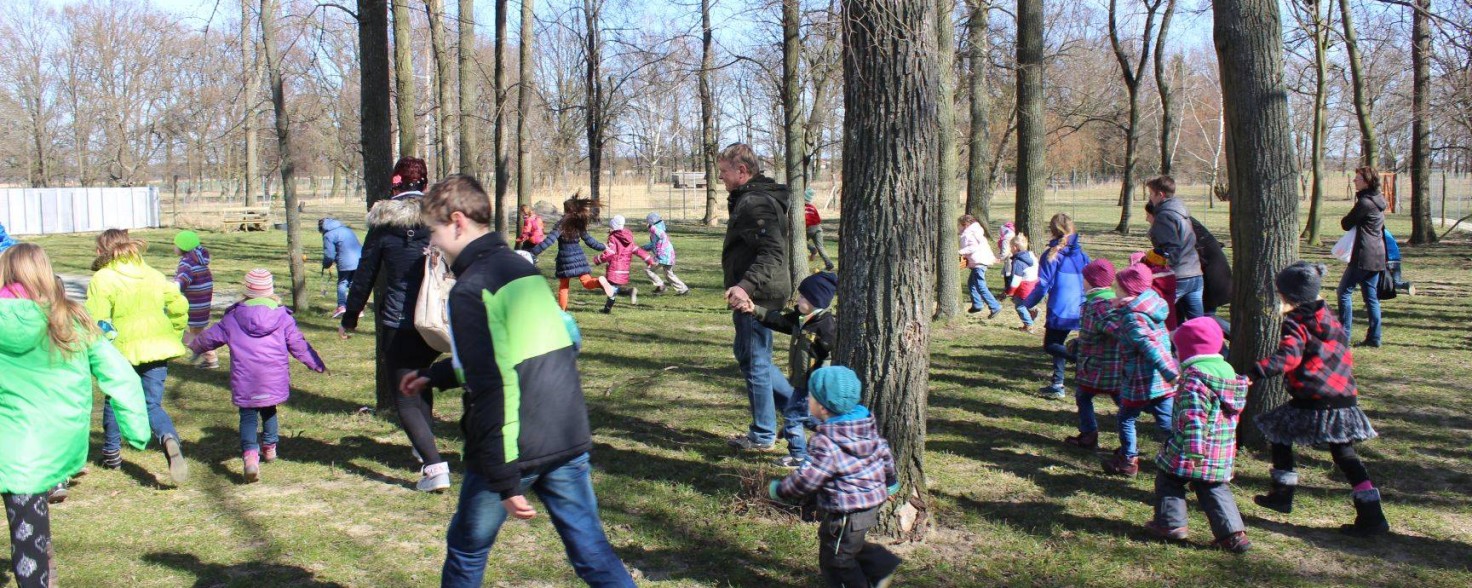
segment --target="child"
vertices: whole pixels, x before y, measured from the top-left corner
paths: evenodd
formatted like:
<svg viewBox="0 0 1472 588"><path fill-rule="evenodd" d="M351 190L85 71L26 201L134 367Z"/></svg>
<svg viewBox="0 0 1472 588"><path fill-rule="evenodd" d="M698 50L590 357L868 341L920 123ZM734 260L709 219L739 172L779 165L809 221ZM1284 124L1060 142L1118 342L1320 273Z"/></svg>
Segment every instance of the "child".
<svg viewBox="0 0 1472 588"><path fill-rule="evenodd" d="M536 214L530 205L522 204L518 210L521 218L520 229L516 246L516 250L530 250L542 242L545 238L544 225L540 215Z"/></svg>
<svg viewBox="0 0 1472 588"><path fill-rule="evenodd" d="M1148 252L1137 252L1131 255L1131 265L1138 263L1143 264L1152 271L1151 289L1167 301L1175 300L1177 278L1166 260L1154 251ZM1180 316L1177 304L1171 304L1165 325L1168 331L1174 331L1179 324Z"/></svg>
<svg viewBox="0 0 1472 588"><path fill-rule="evenodd" d="M548 233L542 241L530 250L533 256L538 255L556 242L558 246L555 268L555 274L559 281L557 300L561 309L566 311L568 306L570 279L577 279L585 289L594 290L602 288L600 281L591 276L592 271L582 247L578 245L579 239L588 246L598 251L605 251L605 246L587 233L588 215L585 203L573 197L564 202L564 216L552 232ZM605 288L605 294L612 296Z"/></svg>
<svg viewBox="0 0 1472 588"><path fill-rule="evenodd" d="M1233 476L1238 418L1245 405L1248 389L1247 378L1238 375L1222 356L1223 331L1214 317L1198 317L1185 322L1172 336L1181 364L1181 375L1174 403L1173 432L1154 461L1159 469L1155 485L1155 517L1144 526L1157 537L1183 540L1187 538L1185 487L1189 483L1194 490L1213 532L1213 546L1234 553L1245 553L1251 545L1229 484Z"/></svg>
<svg viewBox="0 0 1472 588"><path fill-rule="evenodd" d="M959 232L959 253L964 267L970 270L968 285L971 303L968 313L980 313L984 304L989 310L988 319L992 319L1002 311L1001 305L992 294L986 284L985 273L990 265L998 262L986 237L984 228L972 215L966 214L958 218Z"/></svg>
<svg viewBox="0 0 1472 588"><path fill-rule="evenodd" d="M202 246L197 233L185 230L176 234L174 241L176 254L180 259L176 272L175 279L189 304L188 317L188 330L183 340L186 345L208 327L211 316L213 285L213 277L209 265L211 258L208 249ZM200 356L200 367L207 369L218 369L218 359L213 351Z"/></svg>
<svg viewBox="0 0 1472 588"><path fill-rule="evenodd" d="M1024 302L1038 285L1038 264L1029 249L1029 240L1025 234L1016 233L1009 242L1009 254L1007 258L1011 267L1004 295L1012 300L1016 311L1023 323L1019 330L1031 333L1035 316Z"/></svg>
<svg viewBox="0 0 1472 588"><path fill-rule="evenodd" d="M1016 234L1014 222L1005 222L999 226L997 244L998 262L1001 266L1004 289L1010 287L1012 276L1012 248L1011 241Z"/></svg>
<svg viewBox="0 0 1472 588"><path fill-rule="evenodd" d="M0 375L0 448L0 494L10 526L12 576L20 588L58 586L47 495L54 488L64 488L68 477L83 469L86 460L93 401L93 379L116 409L116 421L123 439L142 450L150 435L143 390L128 361L101 335L81 305L68 299L64 290L57 287L50 260L38 245L17 243L0 255Z"/></svg>
<svg viewBox="0 0 1472 588"><path fill-rule="evenodd" d="M487 556L507 515L526 520L537 514L523 494L534 489L549 513L580 578L595 586L633 587L635 583L607 540L599 520L589 461L592 439L570 330L548 326L567 324L541 274L516 256L500 235L489 230L493 217L488 196L472 176L452 175L433 187L423 202L423 219L431 230L431 243L445 254L457 279L448 300L453 336L452 357L427 369L406 374L400 385L401 394L418 394L432 385L442 389L464 387L465 412L461 426L466 438L464 461L468 466L457 508L447 534L448 553L442 571L442 587L481 587Z"/></svg>
<svg viewBox="0 0 1472 588"><path fill-rule="evenodd" d="M1384 238L1387 254L1387 269L1391 272L1395 290L1405 290L1409 296L1416 296L1416 290L1413 284L1403 279L1401 267L1402 258L1399 245L1387 227L1384 231Z"/></svg>
<svg viewBox="0 0 1472 588"><path fill-rule="evenodd" d="M768 494L774 500L794 500L816 492L822 517L819 527L820 569L829 587L887 586L901 560L881 546L865 542L865 535L877 522L879 506L900 490L889 444L878 433L876 422L867 408L860 404L861 384L853 371L844 366L830 366L813 371L808 382L810 411L820 423L814 437L809 461L784 479L769 483Z"/></svg>
<svg viewBox="0 0 1472 588"><path fill-rule="evenodd" d="M322 267L324 271L337 265L337 307L332 315L332 319L339 319L346 311L348 292L362 256L362 246L356 234L351 228L334 218L323 218L318 221L318 229L322 236L323 248Z"/></svg>
<svg viewBox="0 0 1472 588"><path fill-rule="evenodd" d="M659 269L674 288L677 296L682 296L689 293L689 287L675 275L674 269L676 258L674 246L668 236L665 223L657 212L651 212L646 217L647 229L650 236L650 242L643 246L644 250L652 253ZM666 287L656 272L656 267L646 267L646 274L654 285L656 294L662 293Z"/></svg>
<svg viewBox="0 0 1472 588"><path fill-rule="evenodd" d="M635 244L632 232L625 228L625 217L617 214L609 220L610 233L605 245L605 251L592 261L594 265L608 264L608 270L598 280L607 295L607 299L601 313L609 314L615 303L615 296L622 291L628 290L633 305L637 305L637 287L628 286L632 257L637 254L646 264L646 271L651 271L655 264L648 252Z"/></svg>
<svg viewBox="0 0 1472 588"><path fill-rule="evenodd" d="M188 466L183 457L178 434L169 415L162 406L168 361L188 353L182 342L182 335L187 325L189 304L175 283L147 264L142 258L143 242L132 239L125 229L108 229L97 237L96 258L92 266L95 273L88 286L85 306L88 313L105 330L117 333L113 343L134 368L142 381L152 433L160 442L168 462L170 475L175 484L182 484L188 477ZM102 452L104 468L115 469L121 466L121 436L111 400L103 408L104 443Z"/></svg>
<svg viewBox="0 0 1472 588"><path fill-rule="evenodd" d="M837 323L833 314L828 311L837 288L837 276L827 271L811 275L799 283L796 310L769 310L753 304L749 309L760 322L770 329L791 335L789 354L789 379L794 389L783 410L785 424L784 435L788 440L789 455L778 460L779 467L798 468L808 457L804 427L809 422L807 382L811 372L826 365L836 345Z"/></svg>
<svg viewBox="0 0 1472 588"><path fill-rule="evenodd" d="M273 461L277 456L278 430L277 407L288 399L290 391L289 358L294 357L318 374L327 371L324 363L299 330L290 310L282 306L274 291L273 276L268 270L257 268L245 274L245 299L227 309L220 322L189 344L194 353L203 353L224 345L230 348L232 400L239 409L244 480L249 484L259 480L259 463ZM264 428L258 441L257 426Z"/></svg>
<svg viewBox="0 0 1472 588"><path fill-rule="evenodd" d="M815 256L820 256L824 263L824 271L833 272L835 265L825 252L822 223L822 219L818 209L813 203L815 191L809 186L804 192L804 217L809 255L809 263L813 261Z"/></svg>
<svg viewBox="0 0 1472 588"><path fill-rule="evenodd" d="M1037 391L1042 397L1055 400L1064 398L1065 361L1070 358L1064 346L1070 332L1077 329L1084 295L1083 269L1091 261L1083 250L1073 220L1067 214L1059 213L1050 218L1049 227L1052 237L1039 263L1038 284L1025 298L1023 305L1030 309L1047 297L1047 312L1043 349L1051 358L1053 370L1050 384Z"/></svg>
<svg viewBox="0 0 1472 588"><path fill-rule="evenodd" d="M1078 388L1075 395L1079 416L1079 435L1065 438L1066 444L1087 449L1098 449L1098 426L1093 404L1095 397L1106 394L1117 402L1122 368L1117 340L1104 328L1113 309L1112 303L1116 295L1112 288L1116 272L1111 262L1103 258L1093 261L1083 269L1083 277L1088 288L1080 317L1079 335L1077 339L1076 381Z"/></svg>
<svg viewBox="0 0 1472 588"><path fill-rule="evenodd" d="M1117 274L1115 308L1105 327L1106 332L1118 340L1122 367L1120 391L1118 425L1121 447L1103 465L1104 472L1134 477L1138 472L1136 420L1145 409L1155 416L1157 426L1166 436L1171 433L1173 388L1171 383L1176 381L1179 370L1164 322L1171 306L1150 288L1151 272L1144 264L1134 264Z"/></svg>
<svg viewBox="0 0 1472 588"><path fill-rule="evenodd" d="M1334 462L1353 488L1352 499L1357 514L1354 523L1340 527L1343 533L1361 538L1388 533L1389 527L1382 510L1380 494L1355 451L1354 444L1377 436L1366 415L1357 405L1357 389L1352 372L1353 361L1347 332L1319 295L1325 266L1300 261L1282 270L1274 280L1283 306L1282 339L1278 350L1251 368L1252 382L1285 373L1290 401L1254 419L1272 447L1271 493L1253 497L1258 506L1290 514L1298 478L1293 445L1327 445Z"/></svg>

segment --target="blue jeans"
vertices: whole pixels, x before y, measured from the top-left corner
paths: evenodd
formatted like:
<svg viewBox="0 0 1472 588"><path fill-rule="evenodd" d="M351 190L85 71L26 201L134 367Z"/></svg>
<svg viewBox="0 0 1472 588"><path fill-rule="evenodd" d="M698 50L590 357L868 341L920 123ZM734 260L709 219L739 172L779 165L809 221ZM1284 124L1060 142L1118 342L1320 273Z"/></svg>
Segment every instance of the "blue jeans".
<svg viewBox="0 0 1472 588"><path fill-rule="evenodd" d="M800 387L794 386L793 394L786 404L783 411L784 422L783 433L788 442L789 455L800 460L805 460L808 456L806 438L806 430L814 424L808 409L808 400L809 394L805 385Z"/></svg>
<svg viewBox="0 0 1472 588"><path fill-rule="evenodd" d="M1176 283L1175 297L1179 316L1179 321L1182 322L1205 315L1203 304L1204 278L1200 276L1194 277L1178 279Z"/></svg>
<svg viewBox="0 0 1472 588"><path fill-rule="evenodd" d="M733 311L733 320L736 332L733 347L735 357L746 381L752 418L749 435L752 440L762 445L771 445L776 441L777 407L788 407L794 395L793 387L772 361L773 333L758 322L754 316ZM805 455L805 440L802 421L794 422L789 418L783 427L783 435L788 440L790 449L796 446L801 446Z"/></svg>
<svg viewBox="0 0 1472 588"><path fill-rule="evenodd" d="M345 307L349 290L356 270L343 270L339 269L338 273L337 292L337 306L341 307Z"/></svg>
<svg viewBox="0 0 1472 588"><path fill-rule="evenodd" d="M608 541L599 518L597 502L590 476L589 455L584 453L568 461L543 468L522 478L520 486L522 492L534 491L542 502L564 544L565 551L578 576L591 587L634 587L634 582ZM471 470L464 478L457 508L447 532L447 554L442 571L441 587L482 587L486 561L500 528L508 516L499 494L489 489L485 478Z"/></svg>
<svg viewBox="0 0 1472 588"><path fill-rule="evenodd" d="M1080 433L1093 433L1098 431L1098 425L1095 408L1093 403L1096 395L1079 390L1075 394L1076 405L1078 410L1079 422L1078 429Z"/></svg>
<svg viewBox="0 0 1472 588"><path fill-rule="evenodd" d="M1065 364L1069 356L1065 346L1066 339L1071 331L1066 329L1060 329L1046 328L1044 339L1044 350L1052 358L1053 372L1050 387L1060 390L1063 388L1065 373Z"/></svg>
<svg viewBox="0 0 1472 588"><path fill-rule="evenodd" d="M1352 295L1355 287L1359 286L1367 309L1369 325L1365 340L1372 343L1379 343L1381 339L1381 310L1377 292L1381 272L1372 272L1351 265L1345 271L1337 288L1338 302L1338 317L1344 328L1347 339L1352 339Z"/></svg>
<svg viewBox="0 0 1472 588"><path fill-rule="evenodd" d="M1126 457L1135 457L1137 453L1136 430L1136 421L1141 414L1147 410L1155 417L1157 427L1166 435L1170 435L1172 430L1173 406L1173 397L1159 398L1142 407L1130 407L1120 406L1118 416L1118 429L1121 445L1121 452Z"/></svg>
<svg viewBox="0 0 1472 588"><path fill-rule="evenodd" d="M161 361L134 366L135 370L140 378L145 398L150 427L155 438L161 441L166 437L178 438L178 434L170 417L162 406L162 402L167 374L167 362ZM110 399L103 406L103 421L104 435L103 452L108 453L115 453L121 450L122 440Z"/></svg>
<svg viewBox="0 0 1472 588"><path fill-rule="evenodd" d="M1031 327L1034 322L1029 309L1023 305L1024 299L1013 295L1012 299L1014 303L1016 312L1024 326Z"/></svg>
<svg viewBox="0 0 1472 588"><path fill-rule="evenodd" d="M968 286L971 302L971 308L976 309L982 308L983 304L993 312L999 311L1001 306L987 286L985 277L986 267L978 267L970 270L970 276L968 282Z"/></svg>
<svg viewBox="0 0 1472 588"><path fill-rule="evenodd" d="M279 440L279 429L276 406L260 408L239 408L241 447L242 452L258 451L262 443L266 445L276 445ZM258 427L263 429L258 442Z"/></svg>

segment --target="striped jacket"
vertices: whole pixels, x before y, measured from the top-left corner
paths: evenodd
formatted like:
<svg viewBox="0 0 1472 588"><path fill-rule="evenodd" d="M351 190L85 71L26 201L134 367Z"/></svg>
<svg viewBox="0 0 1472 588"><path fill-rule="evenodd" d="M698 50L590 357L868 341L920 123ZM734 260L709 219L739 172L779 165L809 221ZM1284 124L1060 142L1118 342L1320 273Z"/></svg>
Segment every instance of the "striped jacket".
<svg viewBox="0 0 1472 588"><path fill-rule="evenodd" d="M175 279L189 304L188 327L205 327L210 323L213 288L213 277L209 265L211 258L210 252L205 247L201 246L182 254L177 268Z"/></svg>
<svg viewBox="0 0 1472 588"><path fill-rule="evenodd" d="M1146 290L1114 311L1110 316L1105 331L1118 339L1122 366L1122 377L1120 391L1122 404L1131 407L1143 406L1157 399L1171 396L1174 392L1169 383L1177 379L1179 368L1173 353L1171 340L1164 324L1169 312L1169 305L1153 290Z"/></svg>
<svg viewBox="0 0 1472 588"><path fill-rule="evenodd" d="M1173 433L1156 457L1156 465L1163 471L1176 477L1212 483L1230 481L1233 476L1236 447L1236 431L1240 415L1245 406L1248 389L1247 378L1235 374L1229 364L1219 355L1206 355L1189 359L1184 363L1181 381L1174 400Z"/></svg>
<svg viewBox="0 0 1472 588"><path fill-rule="evenodd" d="M853 513L881 505L888 498L888 488L895 485L897 480L893 457L889 445L878 433L876 422L865 407L859 406L847 414L831 418L819 425L809 447L809 460L777 484L773 493L779 498L789 501L817 492L819 507L827 513Z"/></svg>
<svg viewBox="0 0 1472 588"><path fill-rule="evenodd" d="M1331 408L1345 408L1356 405L1357 389L1352 371L1353 360L1347 334L1324 300L1318 300L1293 309L1285 316L1281 328L1282 338L1278 350L1251 368L1251 378L1256 381L1280 374L1286 374L1287 391L1291 397L1290 404L1302 408L1318 409Z"/></svg>
<svg viewBox="0 0 1472 588"><path fill-rule="evenodd" d="M1078 360L1076 366L1076 381L1080 389L1086 393L1115 395L1119 393L1122 370L1119 345L1114 336L1105 331L1115 295L1111 288L1099 288L1089 292L1082 308L1078 341Z"/></svg>

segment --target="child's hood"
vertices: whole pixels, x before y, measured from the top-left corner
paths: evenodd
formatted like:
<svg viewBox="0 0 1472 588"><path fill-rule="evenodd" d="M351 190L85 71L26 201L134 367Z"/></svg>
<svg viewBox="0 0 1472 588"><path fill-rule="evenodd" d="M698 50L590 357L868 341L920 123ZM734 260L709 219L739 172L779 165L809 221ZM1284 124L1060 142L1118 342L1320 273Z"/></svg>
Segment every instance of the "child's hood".
<svg viewBox="0 0 1472 588"><path fill-rule="evenodd" d="M268 336L285 327L288 321L292 320L290 311L286 307L273 304L250 304L243 302L233 306L227 311L228 315L232 316L242 332L249 336L257 338Z"/></svg>
<svg viewBox="0 0 1472 588"><path fill-rule="evenodd" d="M859 405L847 414L831 418L818 426L819 432L827 437L846 454L862 459L871 455L877 450L882 439L878 432L876 422L866 407Z"/></svg>
<svg viewBox="0 0 1472 588"><path fill-rule="evenodd" d="M662 233L666 232L666 225L664 220L659 220L654 223L649 225L648 227L651 234Z"/></svg>
<svg viewBox="0 0 1472 588"><path fill-rule="evenodd" d="M190 265L201 266L208 266L211 261L211 255L208 249L202 245L183 254L182 259Z"/></svg>
<svg viewBox="0 0 1472 588"><path fill-rule="evenodd" d="M632 245L634 241L634 237L631 231L626 228L622 228L610 232L608 240L609 244L616 244L622 248L628 247Z"/></svg>
<svg viewBox="0 0 1472 588"><path fill-rule="evenodd" d="M1346 338L1343 328L1337 319L1329 311L1325 300L1316 300L1309 303L1301 305L1289 312L1285 318L1304 327L1312 337L1322 341L1328 341Z"/></svg>
<svg viewBox="0 0 1472 588"><path fill-rule="evenodd" d="M320 225L320 230L323 234L344 226L342 222L334 218L329 217L323 219Z"/></svg>
<svg viewBox="0 0 1472 588"><path fill-rule="evenodd" d="M28 299L0 299L0 351L10 355L22 355L40 346L47 337L48 321L39 304Z"/></svg>
<svg viewBox="0 0 1472 588"><path fill-rule="evenodd" d="M1169 315L1170 307L1159 295L1152 290L1145 290L1124 305L1123 309L1125 312L1142 314L1156 323L1163 323Z"/></svg>
<svg viewBox="0 0 1472 588"><path fill-rule="evenodd" d="M1223 411L1228 414L1239 414L1245 407L1249 388L1247 378L1235 374L1229 365L1220 355L1189 359L1182 366L1182 370L1189 377L1197 379L1206 387L1214 392ZM1231 377L1222 376L1229 373Z"/></svg>
<svg viewBox="0 0 1472 588"><path fill-rule="evenodd" d="M116 259L101 268L108 269L115 272L124 278L137 280L153 277L157 272L140 259L133 259L122 258Z"/></svg>

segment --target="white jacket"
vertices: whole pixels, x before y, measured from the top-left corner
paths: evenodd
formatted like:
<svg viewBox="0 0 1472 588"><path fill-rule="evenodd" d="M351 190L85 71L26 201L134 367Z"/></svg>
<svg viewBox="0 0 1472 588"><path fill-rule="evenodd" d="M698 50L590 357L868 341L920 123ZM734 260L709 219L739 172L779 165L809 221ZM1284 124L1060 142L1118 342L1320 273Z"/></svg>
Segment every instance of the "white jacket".
<svg viewBox="0 0 1472 588"><path fill-rule="evenodd" d="M972 223L959 235L959 254L965 258L968 269L984 268L994 264L998 261L992 251L982 226L978 223Z"/></svg>

